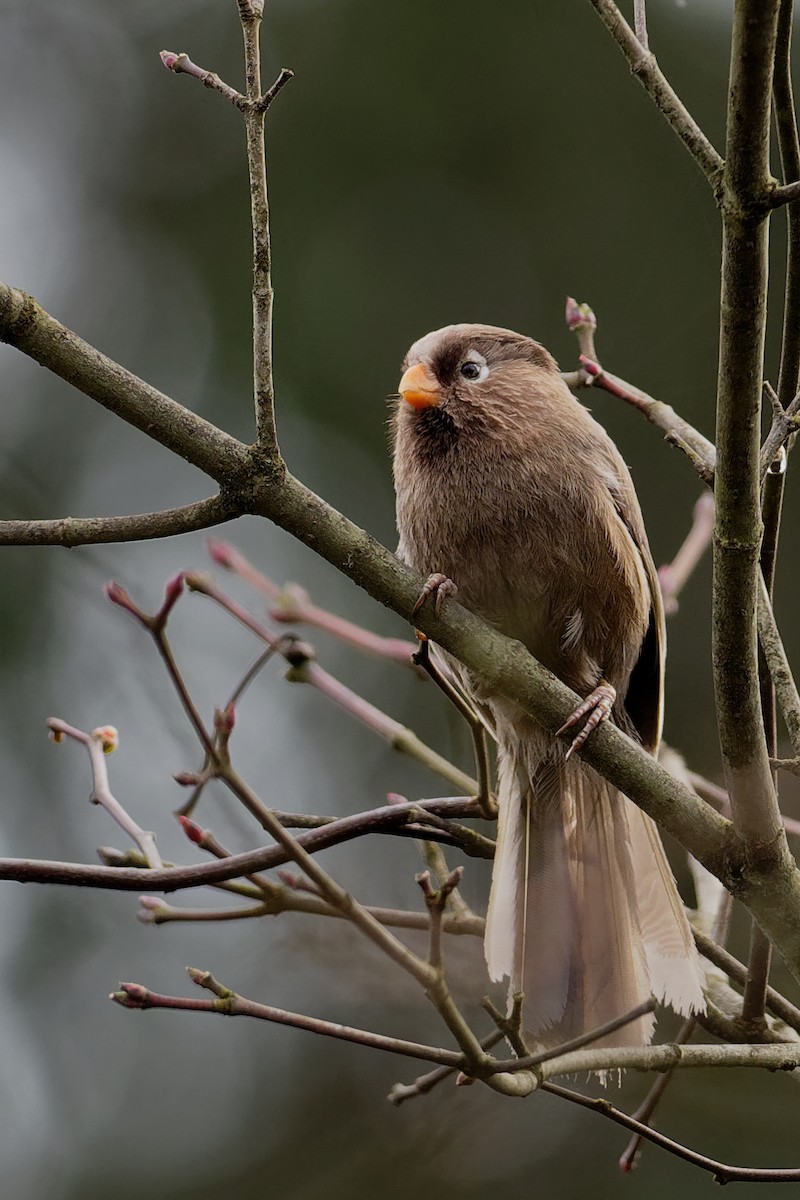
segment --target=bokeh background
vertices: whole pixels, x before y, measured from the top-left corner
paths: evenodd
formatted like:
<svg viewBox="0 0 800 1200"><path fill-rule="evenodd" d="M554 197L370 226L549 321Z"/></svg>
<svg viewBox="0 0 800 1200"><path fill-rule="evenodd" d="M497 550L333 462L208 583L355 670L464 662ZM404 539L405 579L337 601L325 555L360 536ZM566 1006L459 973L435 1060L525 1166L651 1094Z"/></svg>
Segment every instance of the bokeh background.
<svg viewBox="0 0 800 1200"><path fill-rule="evenodd" d="M266 80L286 64L297 76L268 115L268 152L276 285L275 349L281 440L294 473L390 546L394 536L385 406L407 344L431 328L459 320L483 320L531 332L571 368L577 350L562 321L567 292L597 309L603 362L669 402L712 436L720 231L706 183L640 89L585 0L378 4L370 0L269 0L264 42ZM633 1177L616 1173L625 1132L545 1095L514 1104L479 1088L444 1088L397 1110L383 1100L392 1082L414 1078L414 1064L274 1027L181 1014L124 1012L105 998L120 978L187 993L184 963L204 967L252 998L421 1040L443 1037L413 986L345 929L299 917L219 925L139 925L134 895L0 886L0 1172L18 1200L156 1197L166 1200L251 1200L273 1194L304 1200L435 1194L572 1197L705 1195L711 1180L650 1147ZM0 273L105 352L239 437L251 438L248 196L241 119L221 98L161 68L159 49L182 50L238 87L243 72L234 0L0 1ZM53 714L85 727L113 721L123 740L111 763L113 788L174 861L193 858L171 814L182 797L170 774L199 765L197 747L144 634L102 598L102 582L117 577L149 608L177 569L208 565L204 535L139 546L4 550L0 613L2 854L92 861L96 845L125 843L104 813L87 805L88 767L75 745L48 745L44 723ZM142 511L185 503L210 491L198 474L8 347L1 347L0 515L5 518ZM263 673L242 710L234 741L240 767L267 802L285 809L343 814L380 804L387 791L433 796L441 784L275 669ZM676 1082L658 1117L661 1127L713 1155L763 1165L797 1165L797 1086L788 1078L709 1072ZM722 144L730 4L714 0L650 0L651 39L661 63L718 148ZM709 665L708 563L693 577L671 622L667 736L697 770L718 777ZM684 535L699 487L686 461L621 404L600 392L587 397L632 464L657 562L669 561ZM266 522L242 521L224 531L274 579L302 582L317 601L383 632L403 635L403 624ZM437 695L409 675L317 639L323 664L468 767L468 748ZM173 625L177 650L204 713L223 699L256 650L223 616L197 598L181 602ZM418 905L412 881L419 860L412 843L380 839L328 852L324 862L366 902ZM800 649L790 601L797 587L797 494L790 484L778 603L790 652ZM223 796L210 793L198 817L238 850L260 838ZM452 946L454 984L472 1014L483 989L479 946ZM477 907L485 901L486 872L470 861L465 893ZM780 318L776 304L767 360L774 379ZM619 1099L634 1106L646 1084L629 1078ZM780 290L783 230L774 234L776 299ZM176 904L213 904L213 895L184 895ZM739 920L733 946L743 953L747 927Z"/></svg>

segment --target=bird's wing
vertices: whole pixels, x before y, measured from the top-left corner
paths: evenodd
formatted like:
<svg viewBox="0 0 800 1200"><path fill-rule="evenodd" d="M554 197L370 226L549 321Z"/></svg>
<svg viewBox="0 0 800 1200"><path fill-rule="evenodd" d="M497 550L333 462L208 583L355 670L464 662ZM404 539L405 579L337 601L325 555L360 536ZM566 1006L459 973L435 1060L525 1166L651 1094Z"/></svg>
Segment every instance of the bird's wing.
<svg viewBox="0 0 800 1200"><path fill-rule="evenodd" d="M625 708L644 745L653 752L657 750L661 735L663 722L664 673L666 649L666 633L662 595L657 573L649 546L637 497L628 469L615 447L609 442L610 466L619 484L612 489L612 496L617 513L640 557L648 583L650 596L650 619L638 658L631 674L625 700Z"/></svg>

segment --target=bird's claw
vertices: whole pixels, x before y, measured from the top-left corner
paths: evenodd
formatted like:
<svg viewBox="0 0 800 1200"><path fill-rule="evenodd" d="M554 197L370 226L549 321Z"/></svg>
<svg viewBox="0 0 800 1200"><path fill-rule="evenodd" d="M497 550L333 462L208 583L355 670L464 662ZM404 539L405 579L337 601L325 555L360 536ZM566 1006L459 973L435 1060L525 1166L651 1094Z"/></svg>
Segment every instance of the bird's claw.
<svg viewBox="0 0 800 1200"><path fill-rule="evenodd" d="M443 574L435 573L429 576L415 604L411 615L415 616L430 595L435 597L434 604L435 614L439 614L445 599L455 597L458 591L457 586L453 581Z"/></svg>
<svg viewBox="0 0 800 1200"><path fill-rule="evenodd" d="M599 684L556 732L557 737L576 725L585 717L587 718L583 727L573 740L565 755L565 761L583 745L592 731L610 717L616 698L616 690L604 680Z"/></svg>

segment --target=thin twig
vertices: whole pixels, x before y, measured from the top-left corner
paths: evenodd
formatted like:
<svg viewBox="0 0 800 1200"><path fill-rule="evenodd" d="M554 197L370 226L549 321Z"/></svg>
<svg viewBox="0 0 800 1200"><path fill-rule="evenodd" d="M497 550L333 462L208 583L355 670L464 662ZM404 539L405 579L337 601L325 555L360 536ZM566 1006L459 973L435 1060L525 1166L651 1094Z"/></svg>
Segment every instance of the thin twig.
<svg viewBox="0 0 800 1200"><path fill-rule="evenodd" d="M712 492L704 492L696 502L693 509L693 520L690 530L671 563L659 568L658 575L663 597L665 612L672 615L678 610L678 595L706 551L710 546L714 523L714 501Z"/></svg>
<svg viewBox="0 0 800 1200"><path fill-rule="evenodd" d="M486 738L486 728L485 723L470 701L454 683L447 678L431 658L430 641L422 635L419 647L412 660L425 671L447 697L468 724L472 736L478 785L477 800L485 817L492 820L497 818L497 803L491 792L491 776Z"/></svg>
<svg viewBox="0 0 800 1200"><path fill-rule="evenodd" d="M118 991L110 994L110 999L125 1008L145 1010L152 1009L165 1009L215 1013L230 1016L243 1016L298 1028L317 1034L404 1056L449 1066L457 1070L465 1066L466 1058L457 1052L392 1037L311 1017L251 1001L222 987L211 977L203 984L199 979L209 974L190 968L189 973L195 983L213 991L218 998L214 1000L163 995L152 991L136 983L121 983Z"/></svg>
<svg viewBox="0 0 800 1200"><path fill-rule="evenodd" d="M652 1117L665 1091L675 1077L674 1071L668 1071L655 1080L645 1098L632 1115L632 1119L650 1127ZM644 1136L640 1133L635 1133L620 1158L619 1165L623 1173L628 1173L636 1167L641 1151ZM680 1028L674 1040L676 1045L682 1045L688 1042L696 1026L695 1017L689 1017Z"/></svg>
<svg viewBox="0 0 800 1200"><path fill-rule="evenodd" d="M762 480L767 481L770 475L782 477L785 471L786 463L785 446L800 431L800 395L794 394L785 407L769 384L765 382L764 389L773 405L773 421L761 450L760 461L760 471Z"/></svg>
<svg viewBox="0 0 800 1200"><path fill-rule="evenodd" d="M493 1069L508 1071L526 1070L579 1051L597 1042L655 1010L655 1001L651 999L637 1006L630 1011L582 1034L558 1046L511 1059L498 1061L493 1064Z"/></svg>
<svg viewBox="0 0 800 1200"><path fill-rule="evenodd" d="M661 71L653 54L640 41L612 0L589 0L627 60L631 70L648 93L671 127L706 175L716 194L719 184L723 163L722 158L683 104Z"/></svg>
<svg viewBox="0 0 800 1200"><path fill-rule="evenodd" d="M800 697L775 620L764 576L759 575L759 589L757 615L759 638L769 670L793 749L796 755L800 755Z"/></svg>
<svg viewBox="0 0 800 1200"><path fill-rule="evenodd" d="M154 833L143 830L114 796L110 788L105 756L115 748L117 739L116 730L109 726L98 728L89 733L72 726L58 718L49 718L47 723L53 741L58 742L66 736L82 744L88 753L92 774L92 785L91 800L102 807L129 836L141 851L149 868L158 871L163 870L164 865L157 847Z"/></svg>
<svg viewBox="0 0 800 1200"><path fill-rule="evenodd" d="M737 1181L764 1182L787 1182L800 1180L800 1169L769 1169L741 1167L719 1162L688 1148L621 1111L604 1098L591 1098L559 1085L546 1082L541 1085L542 1090L599 1113L674 1155L711 1173L717 1182L722 1183Z"/></svg>
<svg viewBox="0 0 800 1200"><path fill-rule="evenodd" d="M466 795L477 795L478 783L420 740L412 730L389 717L324 670L315 660L313 648L297 639L280 646L281 638L255 619L246 609L228 596L209 577L196 573L186 575L186 583L190 590L213 600L261 640L281 654L290 663L291 671L286 675L290 681L309 683L334 703L387 741L395 749L412 757L456 786L462 788Z"/></svg>
<svg viewBox="0 0 800 1200"><path fill-rule="evenodd" d="M593 360L582 354L580 361L587 375L586 384L598 387L624 400L644 415L646 419L663 431L669 441L684 451L703 480L713 486L716 457L716 447L686 421L670 406L654 398L633 385L608 372Z"/></svg>
<svg viewBox="0 0 800 1200"><path fill-rule="evenodd" d="M231 86L227 84L215 73L195 65L185 52L177 52L162 50L159 55L163 64L167 70L177 74L184 73L202 82L204 86L219 93L239 110L245 112L248 107L248 99Z"/></svg>
<svg viewBox="0 0 800 1200"><path fill-rule="evenodd" d="M261 12L251 8L249 12L242 7L240 11L244 44L246 92L250 105L244 112L250 189L253 248L253 278L252 289L254 398L258 446L269 469L280 474L284 469L279 450L275 423L272 357L272 325L273 293L271 275L271 248L265 155L264 116L266 105L261 105L260 25Z"/></svg>
<svg viewBox="0 0 800 1200"><path fill-rule="evenodd" d="M430 873L426 871L416 877L416 881L422 890L429 916L429 949L428 962L433 969L439 972L443 970L442 946L441 937L445 912L450 897L457 889L463 874L463 867L457 867L440 885L438 889L432 888Z"/></svg>
<svg viewBox="0 0 800 1200"><path fill-rule="evenodd" d="M413 668L412 656L418 647L409 640L379 636L371 631L314 604L304 589L294 584L288 584L281 588L259 570L233 545L217 539L209 539L208 546L212 560L218 565L232 571L257 588L271 601L270 616L273 620L288 624L303 624L318 628L361 651Z"/></svg>
<svg viewBox="0 0 800 1200"><path fill-rule="evenodd" d="M765 1009L772 954L772 947L768 938L753 920L751 927L751 936L748 957L747 977L744 988L740 1021L750 1040L762 1034L766 1028Z"/></svg>
<svg viewBox="0 0 800 1200"><path fill-rule="evenodd" d="M394 1084L386 1098L397 1107L407 1100L426 1094L440 1083L457 1073L458 1067L439 1067L418 1077L410 1084ZM480 1044L483 1049L489 1051L505 1037L502 1032L496 1031L481 1040Z"/></svg>
<svg viewBox="0 0 800 1200"><path fill-rule="evenodd" d="M746 985L748 974L748 968L721 945L695 928L693 934L699 952L721 970L730 978L742 986ZM800 1034L800 1010L772 987L767 986L765 994L766 1005L777 1017Z"/></svg>
<svg viewBox="0 0 800 1200"><path fill-rule="evenodd" d="M646 0L634 0L634 30L637 39L644 50L649 50L649 43L647 30L646 9Z"/></svg>

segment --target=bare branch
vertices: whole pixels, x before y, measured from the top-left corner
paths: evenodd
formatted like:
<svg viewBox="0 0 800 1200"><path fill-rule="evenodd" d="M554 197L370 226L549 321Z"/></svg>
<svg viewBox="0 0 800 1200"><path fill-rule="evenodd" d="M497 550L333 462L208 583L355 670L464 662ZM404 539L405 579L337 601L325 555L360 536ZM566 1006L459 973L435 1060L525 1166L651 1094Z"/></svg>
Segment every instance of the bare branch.
<svg viewBox="0 0 800 1200"><path fill-rule="evenodd" d="M636 38L645 50L649 50L649 42L647 30L646 9L646 0L634 0L634 27Z"/></svg>
<svg viewBox="0 0 800 1200"><path fill-rule="evenodd" d="M359 650L412 667L412 657L418 646L409 640L381 636L313 603L304 589L295 584L288 584L281 588L255 567L237 548L226 542L209 538L209 551L213 561L219 566L232 571L257 588L271 601L270 616L273 620L288 624L306 624L320 629Z"/></svg>
<svg viewBox="0 0 800 1200"><path fill-rule="evenodd" d="M772 76L777 34L777 4L763 5L760 0L739 0L734 13L727 128L728 133L723 214L723 263L717 419L715 490L717 510L714 544L714 580L712 610L712 654L720 743L735 827L754 852L787 861L788 852L770 769L762 720L757 655L756 603L762 528L759 461L760 423L768 269L768 214L762 203L769 186L769 131Z"/></svg>
<svg viewBox="0 0 800 1200"><path fill-rule="evenodd" d="M105 758L117 747L117 731L111 726L100 727L89 733L74 727L59 718L50 718L47 723L52 739L56 743L67 737L79 742L85 747L90 761L93 782L90 800L101 806L131 838L141 851L149 867L156 871L163 870L163 862L156 846L155 834L142 829L113 795L110 788Z"/></svg>
<svg viewBox="0 0 800 1200"><path fill-rule="evenodd" d="M604 1098L592 1098L548 1082L541 1085L543 1090L579 1105L598 1112L679 1158L710 1172L718 1183L738 1181L763 1182L787 1182L800 1180L800 1169L769 1169L741 1167L722 1163L690 1149L617 1109Z"/></svg>
<svg viewBox="0 0 800 1200"><path fill-rule="evenodd" d="M580 360L586 374L585 385L592 384L624 400L643 414L646 419L663 431L668 440L686 453L700 476L708 485L713 485L714 471L716 459L716 448L713 444L676 413L672 407L654 398L633 385L607 372L595 361L581 354Z"/></svg>
<svg viewBox="0 0 800 1200"><path fill-rule="evenodd" d="M12 345L165 447L196 466L220 485L223 497L234 498L239 485L247 481L253 468L249 448L157 390L102 354L46 313L31 296L0 282L0 340Z"/></svg>
<svg viewBox="0 0 800 1200"><path fill-rule="evenodd" d="M458 1067L440 1067L417 1078L410 1084L394 1084L387 1097L389 1102L397 1106L409 1099L426 1094L441 1082L457 1073ZM500 1031L496 1031L480 1041L481 1049L489 1050L504 1038Z"/></svg>
<svg viewBox="0 0 800 1200"><path fill-rule="evenodd" d="M218 495L180 507L163 511L122 516L100 517L69 517L47 520L16 520L0 521L0 545L57 545L67 547L93 544L120 543L169 537L222 524L240 515L242 510L233 498Z"/></svg>
<svg viewBox="0 0 800 1200"><path fill-rule="evenodd" d="M748 982L748 968L725 949L697 929L692 929L697 947L700 953L721 970L731 979L743 986ZM788 1026L800 1034L800 1010L772 987L766 987L766 1006Z"/></svg>
<svg viewBox="0 0 800 1200"><path fill-rule="evenodd" d="M218 75L194 64L185 52L175 52L162 50L159 55L165 68L177 74L184 73L202 82L204 86L219 93L241 111L246 111L249 104L248 99L236 90L222 81Z"/></svg>
<svg viewBox="0 0 800 1200"><path fill-rule="evenodd" d="M787 444L800 429L800 395L793 395L785 408L777 394L766 381L764 387L773 408L773 420L769 431L761 450L760 465L762 481L766 481L770 475L782 476L786 469L787 460L785 450ZM797 302L800 306L800 296ZM779 489L782 493L782 483Z"/></svg>
<svg viewBox="0 0 800 1200"><path fill-rule="evenodd" d="M677 611L678 605L677 597L710 544L714 525L714 501L712 492L704 492L695 504L693 511L693 521L690 530L672 562L659 568L658 575L663 597L665 612L671 614Z"/></svg>
<svg viewBox="0 0 800 1200"><path fill-rule="evenodd" d="M222 861L158 870L112 867L47 860L0 858L0 880L56 884L126 891L157 891L168 892L213 884L286 864L291 858L282 847L271 845L242 853ZM415 816L421 807L437 813L480 816L479 808L473 803L460 798L427 800L400 805L393 805L346 817L299 835L296 841L310 853L407 821Z"/></svg>
<svg viewBox="0 0 800 1200"><path fill-rule="evenodd" d="M121 983L119 991L110 994L110 999L125 1008L138 1009L166 1009L214 1013L229 1016L243 1016L290 1026L321 1035L404 1056L449 1066L457 1070L466 1064L465 1056L453 1051L394 1038L257 1003L240 996L219 985L208 973L189 968L190 977L199 985L215 993L217 1000L209 1000L162 995L135 983ZM199 981L208 976L204 983Z"/></svg>
<svg viewBox="0 0 800 1200"><path fill-rule="evenodd" d="M699 1044L685 1045L669 1044L644 1047L615 1047L604 1049L584 1049L553 1057L537 1068L542 1081L555 1077L589 1071L602 1071L617 1070L666 1071L675 1068L754 1068L791 1071L800 1067L800 1043L791 1042L780 1044Z"/></svg>
<svg viewBox="0 0 800 1200"><path fill-rule="evenodd" d="M659 1077L653 1084L644 1100L632 1115L632 1119L650 1127L651 1119L664 1093L675 1077L674 1071L670 1070ZM645 1137L640 1133L635 1133L619 1160L619 1166L623 1173L628 1173L636 1167ZM695 1017L690 1017L682 1025L675 1039L675 1044L682 1045L688 1042L697 1024Z"/></svg>
<svg viewBox="0 0 800 1200"><path fill-rule="evenodd" d="M774 187L770 192L768 198L768 204L773 209L794 203L800 198L800 180L796 180L792 182L781 186Z"/></svg>
<svg viewBox="0 0 800 1200"><path fill-rule="evenodd" d="M642 43L624 18L613 0L589 0L625 56L631 70L648 93L668 123L705 174L716 194L719 186L723 160L681 101L659 68L654 55Z"/></svg>
<svg viewBox="0 0 800 1200"><path fill-rule="evenodd" d="M757 614L759 638L795 754L800 756L800 697L775 620L766 584L762 575L759 576L759 594Z"/></svg>
<svg viewBox="0 0 800 1200"><path fill-rule="evenodd" d="M289 682L309 683L335 704L388 742L395 749L415 759L469 795L477 795L478 783L420 740L412 730L389 717L327 672L316 661L313 647L297 639L287 641L260 623L243 607L219 589L211 578L198 573L191 573L186 576L187 586L194 592L212 599L261 640L281 654L291 666L286 676Z"/></svg>
<svg viewBox="0 0 800 1200"><path fill-rule="evenodd" d="M269 89L260 97L254 102L254 106L261 112L265 112L282 89L294 76L294 72L287 68L281 68L279 75Z"/></svg>
<svg viewBox="0 0 800 1200"><path fill-rule="evenodd" d="M267 468L281 472L283 467L278 444L275 422L272 356L272 328L273 292L271 274L271 248L265 155L264 114L273 96L261 98L260 29L261 11L253 6L248 10L240 5L245 61L246 93L250 103L244 114L246 131L248 169L250 182L251 216L253 243L253 278L252 285L254 397L258 447ZM274 94L291 78L291 73L282 72L281 83L275 85Z"/></svg>

